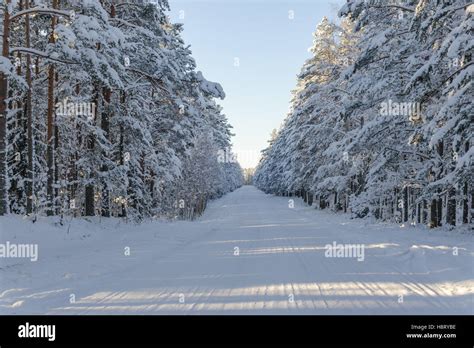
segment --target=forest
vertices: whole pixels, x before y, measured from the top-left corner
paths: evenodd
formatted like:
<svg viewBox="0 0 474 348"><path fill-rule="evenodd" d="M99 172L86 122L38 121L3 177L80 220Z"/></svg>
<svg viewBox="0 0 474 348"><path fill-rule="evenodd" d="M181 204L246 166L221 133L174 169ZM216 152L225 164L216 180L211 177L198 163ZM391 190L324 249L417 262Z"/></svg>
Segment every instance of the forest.
<svg viewBox="0 0 474 348"><path fill-rule="evenodd" d="M280 128L274 131L254 177L256 186L266 192L284 196L297 196L320 209L349 212L355 217L368 217L400 223L423 224L433 227L444 225L457 226L472 223L474 217L473 140L473 31L473 2L463 0L408 0L402 1L348 0L338 14L343 18L337 24L324 17L314 34L314 44L311 49L312 57L303 64L292 99L290 111Z"/></svg>
<svg viewBox="0 0 474 348"><path fill-rule="evenodd" d="M192 0L3 0L0 4L2 43L0 66L0 345L28 346L24 322L46 327L46 316L58 327L57 344L132 343L134 348L143 336L156 344L170 331L170 342L212 340L217 329L228 337L254 342L260 332L262 343L298 342L299 335L315 343L314 335L301 335L301 320L291 329L283 320L276 336L247 321L247 316L265 316L280 317L305 316L312 327L338 328L342 335L320 335L319 340L352 345L359 338L363 344L395 343L472 344L472 325L452 318L471 318L474 313L474 197L473 100L474 2L463 0L250 0L230 1ZM193 317L184 335L176 335L176 316L213 316L212 331L206 318L201 328ZM219 316L245 316L245 325L231 325Z"/></svg>
<svg viewBox="0 0 474 348"><path fill-rule="evenodd" d="M172 24L166 13L170 10L167 0L149 1L75 0L4 0L1 6L2 54L0 58L0 215L17 214L35 217L40 215L66 217L92 216L119 217L135 220L158 217L193 219L203 212L209 200L219 197L243 185L243 176L240 166L234 161L221 160L218 153L231 151L232 128L217 101L226 97L220 84L208 81L197 68L190 49L181 38L182 24Z"/></svg>

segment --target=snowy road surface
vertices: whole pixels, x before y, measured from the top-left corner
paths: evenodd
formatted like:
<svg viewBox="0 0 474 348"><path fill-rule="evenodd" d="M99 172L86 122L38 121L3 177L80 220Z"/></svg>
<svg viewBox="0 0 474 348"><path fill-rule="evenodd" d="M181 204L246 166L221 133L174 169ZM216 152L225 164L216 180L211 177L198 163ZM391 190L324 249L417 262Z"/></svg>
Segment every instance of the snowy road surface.
<svg viewBox="0 0 474 348"><path fill-rule="evenodd" d="M0 218L0 243L39 243L39 258L37 262L24 259L0 258L0 314L474 314L473 303L474 283L472 234L442 230L433 231L420 227L407 227L353 220L347 216L313 210L297 201L294 209L289 208L288 198L266 195L252 187L245 187L211 204L204 216L199 221L170 223L151 222L136 226L113 220L103 222L76 220L57 227L48 219L32 224L17 217ZM364 259L325 257L325 245L335 243L364 245Z"/></svg>

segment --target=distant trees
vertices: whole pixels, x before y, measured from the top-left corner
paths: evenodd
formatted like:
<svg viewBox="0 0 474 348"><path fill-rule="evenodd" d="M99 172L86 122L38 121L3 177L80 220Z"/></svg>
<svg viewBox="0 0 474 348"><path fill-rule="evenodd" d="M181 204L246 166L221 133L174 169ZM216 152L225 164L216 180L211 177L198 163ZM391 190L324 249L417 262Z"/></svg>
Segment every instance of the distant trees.
<svg viewBox="0 0 474 348"><path fill-rule="evenodd" d="M235 164L218 162L218 150L231 148L231 127L214 99L226 97L220 85L208 81L198 72L190 51L181 38L181 25L171 24L166 14L169 6L165 0L141 3L106 0L92 0L85 2L66 0L57 1L16 0L3 2L0 15L3 46L0 62L0 216L7 213L70 216L120 216L139 220L151 216L193 217L201 213L208 200L224 194L240 186L243 180L240 167ZM182 199L192 212L183 215L181 205L175 203ZM205 156L206 163L199 162Z"/></svg>
<svg viewBox="0 0 474 348"><path fill-rule="evenodd" d="M408 0L396 5L381 1L367 1L349 0L339 13L344 19L339 27L324 19L316 30L313 57L304 64L292 102L292 108L276 138L265 151L255 176L255 184L266 192L278 194L295 194L322 208L347 211L358 217L373 216L380 219L400 222L423 223L435 227L446 224L455 225L472 222L474 212L473 167L473 71L472 59L473 5L462 0L442 1Z"/></svg>
<svg viewBox="0 0 474 348"><path fill-rule="evenodd" d="M247 185L252 185L253 183L253 179L255 172L255 168L245 168L244 171L244 184Z"/></svg>

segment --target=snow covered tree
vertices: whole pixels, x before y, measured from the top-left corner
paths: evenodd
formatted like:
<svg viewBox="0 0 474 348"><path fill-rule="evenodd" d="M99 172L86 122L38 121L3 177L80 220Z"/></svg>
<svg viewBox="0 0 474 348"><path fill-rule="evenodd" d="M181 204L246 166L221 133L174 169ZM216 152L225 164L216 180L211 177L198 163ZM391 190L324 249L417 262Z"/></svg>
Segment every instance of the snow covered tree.
<svg viewBox="0 0 474 348"><path fill-rule="evenodd" d="M8 213L72 216L119 216L137 220L157 216L169 216L183 180L190 180L189 162L203 149L203 139L207 139L207 158L213 164L207 169L209 181L194 188L201 198L187 202L201 214L207 200L229 192L242 184L240 166L219 164L216 150L231 147L231 127L214 99L226 97L221 86L208 81L198 72L190 51L181 38L182 26L170 22L166 14L169 8L166 0L139 3L110 0L92 0L84 2L52 0L48 1L22 0L5 2L2 6L3 54L0 65L0 215Z"/></svg>
<svg viewBox="0 0 474 348"><path fill-rule="evenodd" d="M292 109L277 137L266 150L255 176L255 183L265 191L280 194L284 192L301 196L310 204L316 199L318 207L349 211L356 217L370 216L398 222L425 223L434 227L447 223L454 225L471 222L473 205L472 174L472 71L472 6L462 0L442 1L408 0L400 2L349 0L340 11L343 21L338 28L324 19L315 34L314 56L305 63L292 104ZM333 39L336 32L339 40Z"/></svg>

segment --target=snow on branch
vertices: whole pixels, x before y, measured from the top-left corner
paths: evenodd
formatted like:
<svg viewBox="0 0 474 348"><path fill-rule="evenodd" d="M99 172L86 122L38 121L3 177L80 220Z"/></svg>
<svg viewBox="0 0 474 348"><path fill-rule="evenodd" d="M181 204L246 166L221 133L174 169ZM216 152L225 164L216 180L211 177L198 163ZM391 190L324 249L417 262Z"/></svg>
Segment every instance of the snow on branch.
<svg viewBox="0 0 474 348"><path fill-rule="evenodd" d="M12 54L17 52L34 55L54 61L67 64L79 64L76 62L70 61L52 57L45 52L30 48L22 47L16 47L10 49L10 54Z"/></svg>
<svg viewBox="0 0 474 348"><path fill-rule="evenodd" d="M396 8L403 11L411 12L415 12L415 9L407 7L401 5L393 4L388 4L384 5L369 5L369 7L376 8Z"/></svg>
<svg viewBox="0 0 474 348"><path fill-rule="evenodd" d="M109 18L109 21L114 22L116 22L123 25L133 28L142 30L142 28L128 21L118 18Z"/></svg>
<svg viewBox="0 0 474 348"><path fill-rule="evenodd" d="M163 85L163 81L157 77L149 74L138 69L132 68L127 68L128 71L138 74L144 77L150 81L153 85L154 86L167 93L170 94L170 93Z"/></svg>
<svg viewBox="0 0 474 348"><path fill-rule="evenodd" d="M14 14L10 17L10 20L13 21L16 19L26 15L33 14L38 14L53 15L67 17L69 18L71 14L70 11L66 11L49 8L37 7L33 8L20 11Z"/></svg>
<svg viewBox="0 0 474 348"><path fill-rule="evenodd" d="M195 76L202 90L216 98L225 99L226 96L224 91L221 85L218 83L211 82L205 79L202 73L201 71L197 72Z"/></svg>

